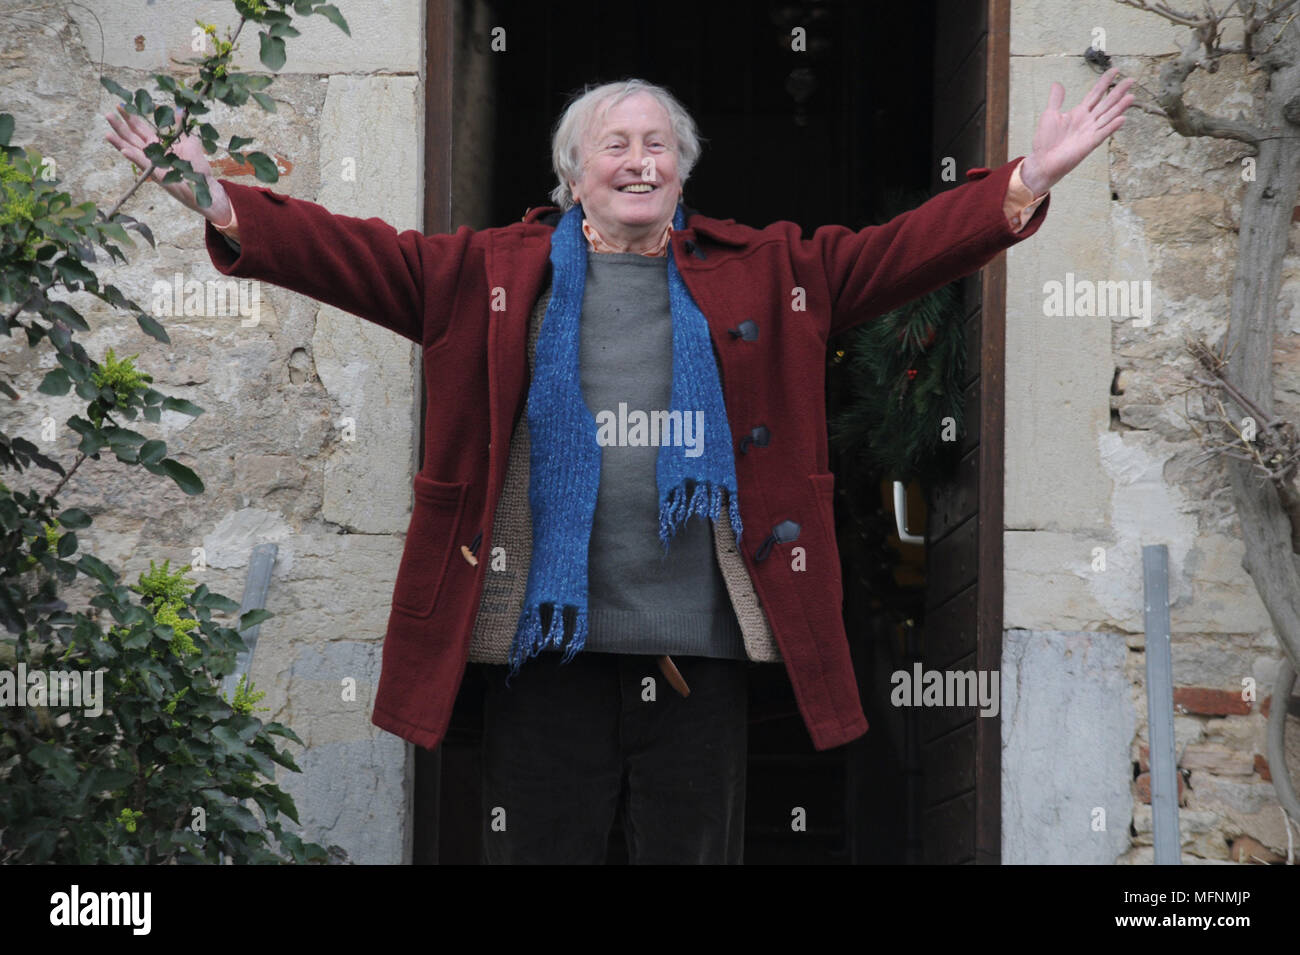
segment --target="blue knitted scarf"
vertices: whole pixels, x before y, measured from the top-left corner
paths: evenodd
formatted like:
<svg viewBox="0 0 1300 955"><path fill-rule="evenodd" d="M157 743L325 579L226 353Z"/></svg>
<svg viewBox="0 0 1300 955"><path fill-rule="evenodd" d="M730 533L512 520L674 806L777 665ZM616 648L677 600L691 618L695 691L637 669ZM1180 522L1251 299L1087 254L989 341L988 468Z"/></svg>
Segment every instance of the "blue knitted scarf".
<svg viewBox="0 0 1300 955"><path fill-rule="evenodd" d="M536 345L535 366L527 400L527 417L531 443L529 496L533 541L525 601L510 651L510 674L515 674L525 660L548 648L563 650L565 663L586 645L588 598L588 549L597 499L602 456L595 419L582 394L579 364L579 329L587 269L587 241L581 229L583 208L576 204L561 218L551 239L552 293ZM717 521L726 491L728 512L738 542L742 532L729 427L707 321L687 289L676 266L670 242L668 249L668 274L673 353L670 421L679 422L701 410L707 426L700 456L689 458L679 429L671 440L661 435L656 470L659 507L659 535L667 555L670 539L694 513ZM685 214L680 202L673 218L674 230L685 229Z"/></svg>

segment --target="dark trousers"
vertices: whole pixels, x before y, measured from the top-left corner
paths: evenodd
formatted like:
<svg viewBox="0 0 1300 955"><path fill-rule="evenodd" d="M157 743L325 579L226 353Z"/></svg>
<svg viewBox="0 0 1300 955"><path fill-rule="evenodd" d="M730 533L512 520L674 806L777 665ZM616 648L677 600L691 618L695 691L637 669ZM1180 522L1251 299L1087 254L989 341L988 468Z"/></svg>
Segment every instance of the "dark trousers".
<svg viewBox="0 0 1300 955"><path fill-rule="evenodd" d="M685 698L670 686L653 656L583 651L563 665L557 652L545 652L527 661L505 687L506 666L485 666L483 757L483 836L485 861L490 864L604 864L613 820L620 804L631 864L741 864L743 849L748 713L748 661L685 656L672 658L691 691Z"/></svg>

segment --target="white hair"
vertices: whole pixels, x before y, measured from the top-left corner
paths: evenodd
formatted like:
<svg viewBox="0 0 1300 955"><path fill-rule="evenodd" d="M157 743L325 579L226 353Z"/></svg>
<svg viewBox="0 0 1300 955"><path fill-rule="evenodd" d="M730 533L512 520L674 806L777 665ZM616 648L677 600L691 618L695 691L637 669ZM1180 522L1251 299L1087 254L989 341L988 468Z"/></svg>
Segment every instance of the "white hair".
<svg viewBox="0 0 1300 955"><path fill-rule="evenodd" d="M595 119L603 120L609 109L636 93L643 92L649 94L667 111L677 143L677 170L680 181L684 185L701 151L701 141L694 120L676 98L665 88L636 78L593 86L589 85L571 99L554 128L552 138L552 160L558 183L551 193L552 200L566 211L574 205L569 182L581 179L583 139Z"/></svg>

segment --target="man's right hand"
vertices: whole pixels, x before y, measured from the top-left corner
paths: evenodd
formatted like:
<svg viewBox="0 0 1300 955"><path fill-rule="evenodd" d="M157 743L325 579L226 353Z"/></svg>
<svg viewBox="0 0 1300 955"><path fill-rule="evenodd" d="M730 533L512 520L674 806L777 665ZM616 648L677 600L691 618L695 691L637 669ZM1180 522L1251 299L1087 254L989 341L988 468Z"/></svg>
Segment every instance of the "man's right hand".
<svg viewBox="0 0 1300 955"><path fill-rule="evenodd" d="M190 162L194 170L205 175L212 202L208 208L200 208L189 181L162 182L170 169L156 168L150 177L186 207L201 214L216 226L223 226L232 221L233 210L227 194L220 182L211 175L211 167L198 137L192 134L179 136L167 152ZM127 113L119 103L116 116L113 112L105 115L113 130L104 138L125 157L142 170L151 164L143 151L146 146L159 140L153 128L141 117ZM183 122L184 110L178 114L178 122Z"/></svg>

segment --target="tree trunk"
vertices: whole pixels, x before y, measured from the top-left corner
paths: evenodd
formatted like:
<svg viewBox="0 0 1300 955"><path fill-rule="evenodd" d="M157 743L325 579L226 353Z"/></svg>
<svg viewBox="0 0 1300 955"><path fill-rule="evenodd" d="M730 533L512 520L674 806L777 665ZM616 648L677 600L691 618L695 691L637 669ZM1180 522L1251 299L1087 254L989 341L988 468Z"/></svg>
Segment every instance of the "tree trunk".
<svg viewBox="0 0 1300 955"><path fill-rule="evenodd" d="M1261 124L1276 133L1259 141L1255 181L1247 183L1243 201L1227 343L1229 380L1266 413L1273 414L1273 365L1277 307L1284 259L1300 187L1300 125L1292 122L1300 108L1300 23L1291 22L1275 51L1293 64L1271 73L1271 83L1262 100ZM1243 567L1251 575L1274 626L1279 642L1293 669L1300 673L1300 562L1291 545L1292 528L1277 488L1248 462L1230 457L1227 463L1245 547ZM1287 707L1287 700L1275 699L1272 706Z"/></svg>

